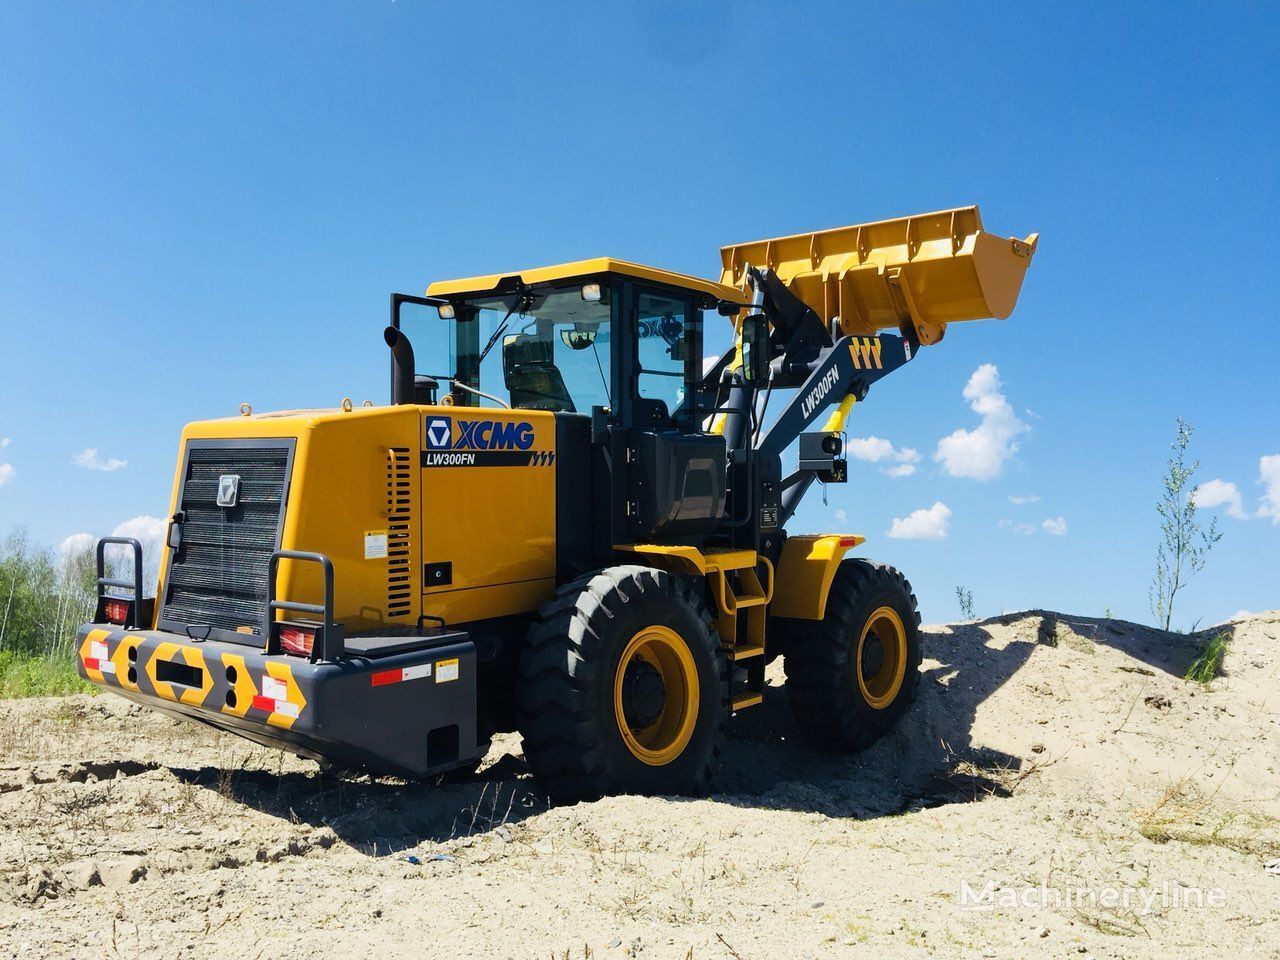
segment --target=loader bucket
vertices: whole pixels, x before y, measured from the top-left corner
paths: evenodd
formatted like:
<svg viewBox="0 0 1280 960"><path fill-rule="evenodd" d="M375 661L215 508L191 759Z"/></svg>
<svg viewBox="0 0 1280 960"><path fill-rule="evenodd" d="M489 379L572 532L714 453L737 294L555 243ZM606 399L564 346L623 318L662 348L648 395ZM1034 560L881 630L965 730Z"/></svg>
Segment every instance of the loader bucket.
<svg viewBox="0 0 1280 960"><path fill-rule="evenodd" d="M1010 316L1037 244L1037 233L1022 240L985 233L977 205L920 215L722 247L722 284L741 285L745 265L769 268L838 334L871 335L886 329L913 330L920 344L933 344L942 339L948 323Z"/></svg>

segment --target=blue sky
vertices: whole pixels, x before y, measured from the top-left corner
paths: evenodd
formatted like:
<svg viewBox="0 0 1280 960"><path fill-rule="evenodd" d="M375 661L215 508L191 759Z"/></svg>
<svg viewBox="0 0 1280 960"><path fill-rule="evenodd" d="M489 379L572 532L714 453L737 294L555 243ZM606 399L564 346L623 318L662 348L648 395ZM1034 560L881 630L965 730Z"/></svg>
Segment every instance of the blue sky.
<svg viewBox="0 0 1280 960"><path fill-rule="evenodd" d="M45 544L165 512L181 424L231 413L245 400L258 410L386 398L386 356L380 336L389 290L420 291L430 280L605 254L714 277L721 244L978 202L990 231L1042 239L1013 318L958 326L907 369L877 386L849 423L850 434L919 452L911 476L886 476L893 459L852 463L850 484L810 496L794 527L864 532L867 554L900 565L915 583L927 621L956 617L955 585L969 587L980 615L1032 606L1145 620L1158 524L1153 506L1177 415L1193 422L1202 481L1221 480L1223 539L1180 603L1179 625L1280 606L1280 518L1261 515L1260 461L1280 453L1280 395L1275 384L1277 166L1280 144L1277 10L1263 5L902 5L625 4L577 6L398 3L103 4L41 2L0 7L0 390L0 531L21 524ZM983 423L971 400L995 416L969 444L998 462L990 480L952 475L938 441ZM907 529L939 533L940 502L948 513L941 539L889 538L895 521L933 510Z"/></svg>

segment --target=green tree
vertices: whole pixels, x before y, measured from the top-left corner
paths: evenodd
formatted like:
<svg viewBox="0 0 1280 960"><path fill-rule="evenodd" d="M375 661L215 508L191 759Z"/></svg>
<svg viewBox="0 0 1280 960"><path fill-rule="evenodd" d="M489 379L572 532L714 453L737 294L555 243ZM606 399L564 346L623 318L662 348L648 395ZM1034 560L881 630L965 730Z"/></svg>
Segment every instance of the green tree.
<svg viewBox="0 0 1280 960"><path fill-rule="evenodd" d="M26 655L59 657L70 654L76 628L93 616L95 599L95 571L92 547L87 547L56 560L52 551L32 544L25 530L19 527L8 534L0 547L0 651Z"/></svg>
<svg viewBox="0 0 1280 960"><path fill-rule="evenodd" d="M1197 517L1193 478L1200 465L1197 460L1187 464L1187 452L1193 433L1193 426L1178 417L1176 434L1163 482L1163 491L1156 505L1161 521L1161 541L1157 547L1156 571L1149 590L1150 607L1157 625L1166 630L1170 629L1177 595L1190 579L1204 567L1207 554L1221 538L1215 517L1206 530Z"/></svg>

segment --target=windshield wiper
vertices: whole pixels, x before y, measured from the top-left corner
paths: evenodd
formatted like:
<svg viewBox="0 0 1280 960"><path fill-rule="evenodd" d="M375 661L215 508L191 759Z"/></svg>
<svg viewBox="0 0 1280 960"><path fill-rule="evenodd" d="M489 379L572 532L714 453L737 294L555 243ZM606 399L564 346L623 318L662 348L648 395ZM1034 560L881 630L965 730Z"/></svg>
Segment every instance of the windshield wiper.
<svg viewBox="0 0 1280 960"><path fill-rule="evenodd" d="M483 361L506 329L511 317L518 309L521 316L533 307L533 297L532 292L528 287L521 285L517 290L511 306L479 355L476 364L478 370Z"/></svg>

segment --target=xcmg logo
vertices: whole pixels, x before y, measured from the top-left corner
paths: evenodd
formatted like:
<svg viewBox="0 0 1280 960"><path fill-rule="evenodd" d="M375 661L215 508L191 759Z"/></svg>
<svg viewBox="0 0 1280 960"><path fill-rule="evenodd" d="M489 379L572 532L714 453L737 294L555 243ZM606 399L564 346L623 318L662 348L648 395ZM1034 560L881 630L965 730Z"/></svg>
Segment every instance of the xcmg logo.
<svg viewBox="0 0 1280 960"><path fill-rule="evenodd" d="M535 438L533 425L527 421L462 420L453 421L450 417L436 416L427 418L425 429L426 448L433 450L507 450L528 451L533 445Z"/></svg>

